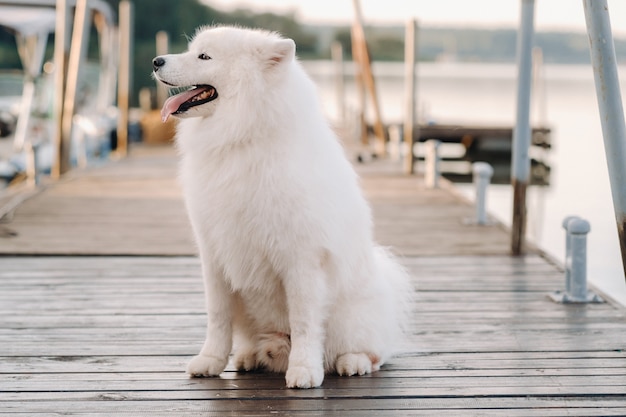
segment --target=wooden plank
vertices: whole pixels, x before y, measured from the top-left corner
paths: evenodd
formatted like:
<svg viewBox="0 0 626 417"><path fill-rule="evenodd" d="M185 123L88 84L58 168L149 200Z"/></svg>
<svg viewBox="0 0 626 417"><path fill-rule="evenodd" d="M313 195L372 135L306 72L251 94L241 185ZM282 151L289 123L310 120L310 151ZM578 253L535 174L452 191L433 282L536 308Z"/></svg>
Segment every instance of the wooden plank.
<svg viewBox="0 0 626 417"><path fill-rule="evenodd" d="M598 412L594 410L608 410L615 409L619 412L626 410L626 401L609 396L598 399L607 405L602 406L595 400L584 397L507 397L503 398L491 397L447 398L409 398L398 401L394 399L364 398L329 401L323 398L315 399L304 399L279 402L254 398L193 401L189 400L170 401L166 400L144 401L133 401L107 393L102 393L98 399L79 403L62 401L10 402L4 408L4 413L13 414L27 410L31 412L49 413L55 411L71 412L77 414L90 413L102 413L113 415L130 412L134 415L152 415L157 412L167 415L178 415L182 412L199 412L214 416L232 415L257 416L261 413L272 415L276 412L291 416L294 411L309 416L321 416L330 411L342 416L351 410L354 415L377 415L384 410L393 410L395 414L386 415L413 415L409 412L416 410L427 410L431 413L443 409L453 410L463 415L482 415L483 410L496 410L502 415L504 409L508 415L508 409L521 409L528 413L536 414L539 409L542 415L544 410L557 409L572 411L581 408L587 408L586 413L605 415L602 411Z"/></svg>
<svg viewBox="0 0 626 417"><path fill-rule="evenodd" d="M14 394L13 399L20 399L22 393L37 393L42 396L45 392L59 391L59 377L64 381L62 391L67 392L123 391L136 391L138 386L143 391L163 391L212 390L221 391L228 383L230 389L243 396L241 391L258 389L260 377L252 378L191 379L180 373L174 374L103 374L97 378L89 374L65 374L45 375L45 378L25 378L19 375L4 375L8 383L0 382L0 389ZM345 380L333 376L326 378L324 389L336 395L344 395L340 390L371 390L373 386L383 390L431 389L443 387L448 388L464 389L468 386L477 387L506 387L520 391L530 387L578 387L597 386L599 390L603 387L618 386L623 383L624 375L610 375L588 374L586 382L578 376L553 376L549 379L542 375L498 376L465 376L461 379L457 376L415 376L399 378L397 375L393 378L388 375L376 378L354 378ZM272 384L276 390L281 390L284 381L281 375L263 376L263 383L267 385ZM401 395L399 391L390 393L391 396ZM417 391L408 394L416 395Z"/></svg>
<svg viewBox="0 0 626 417"><path fill-rule="evenodd" d="M439 371L449 376L451 371L455 374L462 374L468 371L481 371L472 376L487 376L493 371L509 371L514 376L525 375L527 371L541 370L546 372L555 371L569 371L560 375L575 375L582 372L586 375L601 374L611 371L616 375L626 374L626 357L606 351L528 351L446 352L434 354L413 351L405 353L390 361L381 372L372 374L374 378L384 378L389 374L404 371L403 376ZM34 374L62 373L71 373L83 371L88 373L97 372L109 373L172 372L184 375L185 364L195 352L194 347L186 346L186 353L181 355L152 353L146 354L90 355L48 355L5 357L0 367L0 374L15 374L27 369L38 370ZM235 369L231 363L223 377L245 378L248 374L234 373ZM250 374L255 378L260 379L258 374ZM273 376L265 374L261 378ZM24 372L30 375L34 372Z"/></svg>
<svg viewBox="0 0 626 417"><path fill-rule="evenodd" d="M363 417L364 411L334 410L309 411L291 410L286 411L274 410L267 411L272 415L281 416L295 416L354 417ZM397 410L376 410L374 415L382 417L413 416L432 416L434 412L439 416L459 416L459 411L452 411L440 409L427 409L425 410L404 410L399 415ZM487 410L480 409L478 410L463 410L463 416L502 416L502 409ZM611 416L623 416L626 411L623 409L619 409L598 408L593 408L594 415ZM203 411L191 412L185 411L184 417L194 417L198 416L207 417L221 417L225 415L222 411L215 412L204 410ZM507 409L507 416L513 417L530 415L538 407L532 407L529 409ZM567 414L571 416L589 416L591 412L589 408L577 408ZM152 410L148 413L132 414L142 416L157 417L173 415L171 412L161 412L156 410ZM541 411L543 416L563 416L562 411L551 409L542 409ZM259 411L237 411L235 415L243 417L250 416L259 416ZM102 416L100 412L97 411L93 412L82 412L78 415L85 416ZM31 416L40 414L23 413L19 416ZM73 413L64 412L63 415L77 415ZM234 415L231 411L230 415ZM51 415L47 413L44 415Z"/></svg>
<svg viewBox="0 0 626 417"><path fill-rule="evenodd" d="M275 380L274 387L267 387L268 383L265 379L262 396L269 399L282 398L287 401L291 400L318 399L332 402L360 397L380 399L415 397L441 397L458 396L470 398L485 395L487 391L492 397L540 396L544 397L565 395L570 397L597 396L624 396L624 387L619 385L603 386L592 385L586 386L535 386L513 387L499 385L486 387L476 386L463 386L463 396L458 394L459 387L435 386L418 386L406 388L398 387L388 389L370 385L367 389L334 389L326 387L322 390L287 390L283 388L284 379ZM152 390L138 391L115 391L110 394L113 398L126 401L181 400L199 400L203 401L231 399L246 399L259 397L258 385L251 389L235 389L232 382L224 383L220 380L216 380L222 383L214 389L191 389L164 391ZM103 392L96 390L92 392L68 392L64 390L55 392L55 400L60 401L84 402L102 399ZM11 392L3 394L7 401L20 401L33 402L50 400L50 392Z"/></svg>

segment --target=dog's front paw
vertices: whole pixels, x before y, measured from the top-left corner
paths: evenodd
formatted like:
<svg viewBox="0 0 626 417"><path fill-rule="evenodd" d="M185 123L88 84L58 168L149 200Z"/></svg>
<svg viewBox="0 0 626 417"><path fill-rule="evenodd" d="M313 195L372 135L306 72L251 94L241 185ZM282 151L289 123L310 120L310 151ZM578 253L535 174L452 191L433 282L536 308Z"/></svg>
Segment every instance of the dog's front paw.
<svg viewBox="0 0 626 417"><path fill-rule="evenodd" d="M344 376L361 375L368 374L379 369L378 363L378 359L367 354L363 353L347 353L338 357L336 363L336 370L338 374Z"/></svg>
<svg viewBox="0 0 626 417"><path fill-rule="evenodd" d="M207 356L200 354L191 359L187 367L187 373L194 377L207 377L219 375L225 368L227 364L227 360L211 356Z"/></svg>
<svg viewBox="0 0 626 417"><path fill-rule="evenodd" d="M324 377L324 371L322 367L316 368L301 366L292 366L294 367L289 367L286 373L286 383L288 388L311 388L318 387L322 384Z"/></svg>

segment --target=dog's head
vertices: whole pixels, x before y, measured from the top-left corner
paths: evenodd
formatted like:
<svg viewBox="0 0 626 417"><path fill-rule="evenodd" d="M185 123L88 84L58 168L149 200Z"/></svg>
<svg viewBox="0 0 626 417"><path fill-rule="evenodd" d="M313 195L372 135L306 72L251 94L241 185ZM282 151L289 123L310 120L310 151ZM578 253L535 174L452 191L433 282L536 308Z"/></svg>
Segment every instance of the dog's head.
<svg viewBox="0 0 626 417"><path fill-rule="evenodd" d="M164 121L171 115L179 117L206 117L212 115L223 102L235 97L239 97L239 101L253 99L272 88L272 83L279 79L283 68L295 58L295 43L290 39L285 39L274 33L263 31L224 26L211 28L200 28L189 44L187 52L160 56L153 59L153 74L156 79L170 87L186 90L169 98L164 105L161 114Z"/></svg>

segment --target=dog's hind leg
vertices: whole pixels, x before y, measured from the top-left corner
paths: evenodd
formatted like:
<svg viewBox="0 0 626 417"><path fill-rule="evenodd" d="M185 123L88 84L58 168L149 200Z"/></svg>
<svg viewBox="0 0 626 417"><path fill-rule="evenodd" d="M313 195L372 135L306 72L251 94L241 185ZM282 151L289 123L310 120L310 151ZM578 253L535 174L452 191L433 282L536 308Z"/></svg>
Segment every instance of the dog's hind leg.
<svg viewBox="0 0 626 417"><path fill-rule="evenodd" d="M278 373L287 371L288 367L288 362L291 346L290 335L283 333L275 332L258 335L256 339L256 363L265 370Z"/></svg>
<svg viewBox="0 0 626 417"><path fill-rule="evenodd" d="M235 296L235 300L236 304L233 319L233 326L234 356L233 361L237 370L244 371L251 371L260 367L257 357L257 334L258 330L252 320L246 312L241 297Z"/></svg>
<svg viewBox="0 0 626 417"><path fill-rule="evenodd" d="M379 370L380 366L380 358L374 354L362 353L347 353L339 356L336 361L335 368L337 373L342 376L363 375Z"/></svg>

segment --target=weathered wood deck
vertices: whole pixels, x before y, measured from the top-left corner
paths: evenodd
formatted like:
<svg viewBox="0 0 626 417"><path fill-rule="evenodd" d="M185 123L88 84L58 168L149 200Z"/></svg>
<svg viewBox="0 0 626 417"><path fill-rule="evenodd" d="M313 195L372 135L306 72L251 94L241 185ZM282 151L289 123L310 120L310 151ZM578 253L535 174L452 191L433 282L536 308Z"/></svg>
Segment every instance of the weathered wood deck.
<svg viewBox="0 0 626 417"><path fill-rule="evenodd" d="M202 346L205 322L201 278L175 179L173 151L163 148L135 150L131 159L73 175L25 201L0 228L0 367L0 416L89 415L170 416L242 416L265 415L304 416L427 416L626 415L626 310L613 304L560 306L551 302L545 294L562 286L562 271L537 253L516 259L507 255L509 243L506 231L499 227L464 226L463 219L472 215L473 208L448 190L425 190L416 178L407 178L373 164L362 167L363 184L374 208L379 242L396 247L418 286L414 315L404 353L373 375L353 378L327 377L322 388L309 390L285 390L283 376L257 373L236 373L231 367L218 379L189 379L184 373L185 362Z"/></svg>

